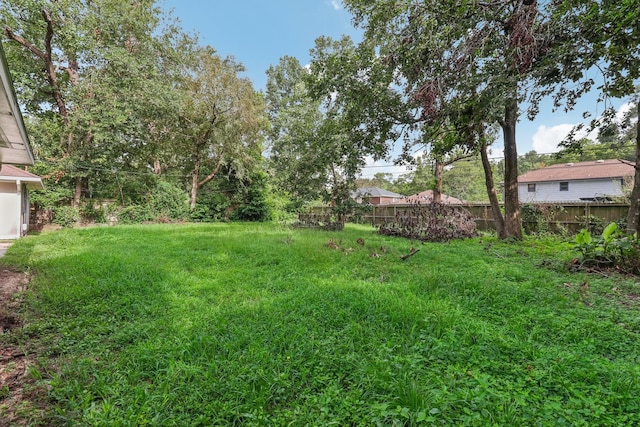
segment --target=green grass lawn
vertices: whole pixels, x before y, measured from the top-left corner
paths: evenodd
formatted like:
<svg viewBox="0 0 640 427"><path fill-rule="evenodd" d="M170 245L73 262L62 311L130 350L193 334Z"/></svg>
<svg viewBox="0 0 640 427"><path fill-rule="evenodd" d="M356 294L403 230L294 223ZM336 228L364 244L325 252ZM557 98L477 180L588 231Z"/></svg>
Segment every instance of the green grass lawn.
<svg viewBox="0 0 640 427"><path fill-rule="evenodd" d="M27 346L41 361L30 374L48 385L48 411L40 424L120 426L211 425L418 425L521 426L640 425L640 313L637 301L640 285L629 279L567 272L564 266L572 257L571 247L557 240L535 240L506 244L489 237L438 244L426 244L376 235L372 228L350 225L342 232L295 230L273 224L210 224L131 226L66 230L25 238L15 243L1 262L32 273L31 294L25 303L23 328L0 338ZM413 244L420 251L403 261Z"/></svg>

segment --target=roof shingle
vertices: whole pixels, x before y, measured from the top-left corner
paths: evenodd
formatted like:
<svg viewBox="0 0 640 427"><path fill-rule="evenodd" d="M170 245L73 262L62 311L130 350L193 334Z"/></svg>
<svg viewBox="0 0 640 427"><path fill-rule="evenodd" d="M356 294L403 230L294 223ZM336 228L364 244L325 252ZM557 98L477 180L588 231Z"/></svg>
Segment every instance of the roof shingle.
<svg viewBox="0 0 640 427"><path fill-rule="evenodd" d="M0 177L4 177L27 178L31 178L40 179L40 177L36 175L21 169L12 165L2 164L0 168Z"/></svg>
<svg viewBox="0 0 640 427"><path fill-rule="evenodd" d="M611 160L602 160L574 163L566 163L553 165L540 169L528 172L518 177L518 183L526 183L594 179L621 178L634 175L635 169L633 164L624 160L613 159Z"/></svg>

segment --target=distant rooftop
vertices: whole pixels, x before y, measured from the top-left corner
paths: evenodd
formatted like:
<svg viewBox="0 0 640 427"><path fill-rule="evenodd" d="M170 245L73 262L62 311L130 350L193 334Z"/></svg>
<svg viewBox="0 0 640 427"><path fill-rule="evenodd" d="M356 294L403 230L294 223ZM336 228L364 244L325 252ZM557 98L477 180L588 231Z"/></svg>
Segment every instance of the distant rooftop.
<svg viewBox="0 0 640 427"><path fill-rule="evenodd" d="M624 160L612 159L573 163L564 163L554 165L528 172L518 177L518 183L525 183L544 182L553 181L563 181L593 179L622 178L634 175L635 171L634 165L630 162Z"/></svg>
<svg viewBox="0 0 640 427"><path fill-rule="evenodd" d="M369 187L365 188L360 188L352 193L352 197L390 197L395 198L404 197L403 195L389 191L376 187Z"/></svg>

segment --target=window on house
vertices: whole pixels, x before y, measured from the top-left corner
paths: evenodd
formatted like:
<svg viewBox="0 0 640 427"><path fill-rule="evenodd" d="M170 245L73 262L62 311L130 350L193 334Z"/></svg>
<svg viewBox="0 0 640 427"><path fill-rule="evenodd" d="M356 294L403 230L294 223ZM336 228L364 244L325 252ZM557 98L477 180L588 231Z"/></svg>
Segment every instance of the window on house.
<svg viewBox="0 0 640 427"><path fill-rule="evenodd" d="M536 184L534 183L532 184L528 184L528 192L535 192L536 190Z"/></svg>
<svg viewBox="0 0 640 427"><path fill-rule="evenodd" d="M559 185L559 190L562 191L568 191L569 189L569 183L567 182L560 182Z"/></svg>

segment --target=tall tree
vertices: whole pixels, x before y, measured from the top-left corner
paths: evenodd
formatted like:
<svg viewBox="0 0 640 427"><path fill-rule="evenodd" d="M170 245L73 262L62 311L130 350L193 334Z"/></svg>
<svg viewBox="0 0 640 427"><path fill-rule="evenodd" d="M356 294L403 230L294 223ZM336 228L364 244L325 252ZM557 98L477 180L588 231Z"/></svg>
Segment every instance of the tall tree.
<svg viewBox="0 0 640 427"><path fill-rule="evenodd" d="M324 62L332 66L332 72L325 73L325 78L344 83L344 72L354 73L352 88L365 89L355 92L343 103L362 114L369 112L361 105L373 104L379 112L378 116L371 114L368 118L377 119L373 134L383 129L387 140L394 140L398 132L389 129L389 125L402 125L410 143L422 144L429 129L449 127L453 118L467 109L472 109L474 118L481 121L478 125L500 124L503 134L505 157L505 237L521 238L522 234L517 187L517 160L516 125L519 115L519 103L524 98L532 71L549 44L551 21L536 1L505 0L463 3L455 1L381 0L345 0L346 7L354 14L356 24L365 28L364 38L350 59L338 60L336 55ZM377 99L369 99L373 82L381 81L396 92L406 113L390 115L389 108ZM365 120L358 127L367 127L370 123ZM478 150L483 138L476 138ZM335 84L336 92L345 91Z"/></svg>
<svg viewBox="0 0 640 427"><path fill-rule="evenodd" d="M240 180L250 175L255 166L260 165L258 159L261 155L263 132L267 124L263 100L260 94L256 93L250 81L240 76L245 68L230 57L222 58L210 47L195 49L185 61L179 86L181 99L181 105L175 128L174 143L177 150L172 155L182 161L190 178L190 206L195 209L199 189L215 178L222 168Z"/></svg>
<svg viewBox="0 0 640 427"><path fill-rule="evenodd" d="M18 93L34 119L30 123L47 128L37 133L46 137L33 144L47 156L47 174L58 181L71 180L73 188L72 205L77 206L91 179L108 176L115 169L126 167L144 168L140 154L156 142L151 136L154 124L172 105L173 84L160 70L158 58L171 58L169 51L178 32L173 23L163 24L163 16L152 0L132 2L121 0L67 1L0 0L0 14L11 57L18 65L14 70Z"/></svg>
<svg viewBox="0 0 640 427"><path fill-rule="evenodd" d="M640 11L637 0L566 0L558 3L559 7L554 10L554 19L559 22L564 30L563 37L559 38L544 60L546 66L540 69L538 82L541 89L536 94L537 98L553 92L556 106L566 105L566 108L573 108L578 98L593 88L596 82L585 73L590 70L600 70L604 82L596 88L601 94L600 99L621 98L634 95L640 74ZM631 233L640 232L640 127L636 127L635 139L636 151L636 159L634 185L630 199L631 203L627 220L627 231ZM588 128L593 129L611 122L615 115L615 111L609 107L602 116L592 120ZM580 143L573 138L577 133L577 128L570 136L567 145L575 145ZM636 96L633 100L637 106L640 98Z"/></svg>
<svg viewBox="0 0 640 427"><path fill-rule="evenodd" d="M267 109L271 125L269 132L269 157L273 178L278 187L294 197L297 205L322 197L328 180L328 166L322 162L327 158L320 156L321 150L328 151L329 147L324 147L318 143L318 131L322 123L323 115L320 109L320 101L311 98L305 80L306 71L295 57L284 56L278 64L269 68L267 72L267 89L266 93Z"/></svg>
<svg viewBox="0 0 640 427"><path fill-rule="evenodd" d="M272 124L270 135L271 142L270 155L275 174L280 186L296 197L299 203L320 198L335 205L339 217L349 209L351 190L355 189L357 177L371 150L364 147L350 124L351 118L346 116L334 99L330 96L323 100L310 89L315 83L313 65L311 72L305 70L295 58L283 57L277 66L270 68L268 72L267 94L268 108ZM327 46L331 45L331 41L323 39Z"/></svg>

